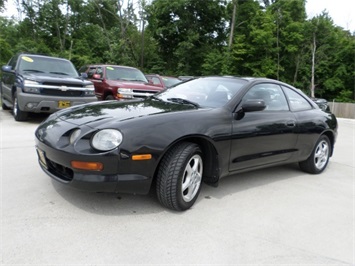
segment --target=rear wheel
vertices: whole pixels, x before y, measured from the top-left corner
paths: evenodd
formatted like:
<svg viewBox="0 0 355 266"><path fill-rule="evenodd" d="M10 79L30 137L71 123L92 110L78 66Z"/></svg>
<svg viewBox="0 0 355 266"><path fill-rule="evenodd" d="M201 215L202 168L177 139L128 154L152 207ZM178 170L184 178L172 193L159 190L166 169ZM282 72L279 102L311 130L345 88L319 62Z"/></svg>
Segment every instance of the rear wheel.
<svg viewBox="0 0 355 266"><path fill-rule="evenodd" d="M201 150L197 144L188 142L184 142L177 145L167 152L160 165L157 177L157 197L161 204L166 207L173 210L181 211L189 209L195 202L199 194L202 182L203 168L203 156Z"/></svg>
<svg viewBox="0 0 355 266"><path fill-rule="evenodd" d="M13 105L13 114L16 121L26 121L28 116L28 112L27 112L20 110L18 102L17 93L18 92L15 92L13 98L14 96Z"/></svg>
<svg viewBox="0 0 355 266"><path fill-rule="evenodd" d="M324 171L328 163L331 152L331 145L329 139L326 135L324 135L319 138L311 154L308 159L299 163L300 168L304 171L313 174L318 174Z"/></svg>

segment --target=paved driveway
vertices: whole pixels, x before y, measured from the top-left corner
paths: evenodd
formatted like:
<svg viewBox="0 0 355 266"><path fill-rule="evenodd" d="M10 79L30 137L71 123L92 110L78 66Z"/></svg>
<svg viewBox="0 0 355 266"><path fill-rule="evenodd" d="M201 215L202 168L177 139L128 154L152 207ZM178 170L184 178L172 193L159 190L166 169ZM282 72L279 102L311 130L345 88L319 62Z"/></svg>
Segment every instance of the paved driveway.
<svg viewBox="0 0 355 266"><path fill-rule="evenodd" d="M183 213L172 212L161 207L153 195L143 196L87 193L73 190L55 183L43 173L38 165L34 145L34 131L43 117L35 117L32 121L21 123L15 121L9 112L0 109L1 234L1 265L24 264L38 265L43 264L88 264L92 265L125 264L235 264L315 264L354 265L355 235L354 211L355 203L355 120L340 119L339 135L336 149L327 169L323 174L314 176L301 172L295 164L242 174L223 179L218 188L203 186L200 196L193 208Z"/></svg>

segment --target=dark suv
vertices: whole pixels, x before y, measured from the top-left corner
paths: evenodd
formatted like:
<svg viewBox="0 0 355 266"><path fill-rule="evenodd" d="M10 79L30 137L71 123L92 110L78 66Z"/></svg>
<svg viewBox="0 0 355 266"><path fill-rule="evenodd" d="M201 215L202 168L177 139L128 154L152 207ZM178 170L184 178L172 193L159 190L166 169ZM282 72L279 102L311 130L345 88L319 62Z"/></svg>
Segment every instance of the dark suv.
<svg viewBox="0 0 355 266"><path fill-rule="evenodd" d="M86 65L79 69L79 73L87 73L88 78L94 83L96 96L100 100L125 100L137 98L144 98L160 91L164 88L155 86L149 83L144 74L139 69L127 66L111 65Z"/></svg>
<svg viewBox="0 0 355 266"><path fill-rule="evenodd" d="M52 113L60 109L90 102L97 101L95 96L93 83L85 80L81 77L71 62L65 59L40 55L20 53L11 58L7 65L2 66L2 76L0 86L2 106L4 110L12 108L15 120L20 121L26 120L29 112L40 113Z"/></svg>

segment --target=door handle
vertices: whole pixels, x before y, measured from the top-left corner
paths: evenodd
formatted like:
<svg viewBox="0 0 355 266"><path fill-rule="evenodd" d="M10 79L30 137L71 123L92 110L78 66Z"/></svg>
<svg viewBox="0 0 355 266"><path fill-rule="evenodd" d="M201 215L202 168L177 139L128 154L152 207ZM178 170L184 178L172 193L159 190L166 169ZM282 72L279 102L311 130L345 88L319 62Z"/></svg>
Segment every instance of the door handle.
<svg viewBox="0 0 355 266"><path fill-rule="evenodd" d="M287 121L286 124L287 127L295 127L296 126L296 122L294 121Z"/></svg>

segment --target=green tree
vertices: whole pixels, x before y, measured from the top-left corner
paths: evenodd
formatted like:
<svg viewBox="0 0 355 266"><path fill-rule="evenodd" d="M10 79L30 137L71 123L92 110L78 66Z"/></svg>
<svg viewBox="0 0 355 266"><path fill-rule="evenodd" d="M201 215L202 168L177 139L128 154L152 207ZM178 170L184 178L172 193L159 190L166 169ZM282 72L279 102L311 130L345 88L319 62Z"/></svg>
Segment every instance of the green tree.
<svg viewBox="0 0 355 266"><path fill-rule="evenodd" d="M201 69L206 53L218 46L225 41L225 21L224 17L225 11L225 1L221 0L177 0L173 1L159 0L155 0L147 8L147 13L148 27L158 44L162 59L166 62L166 69L173 70L177 73L184 75L201 75Z"/></svg>

